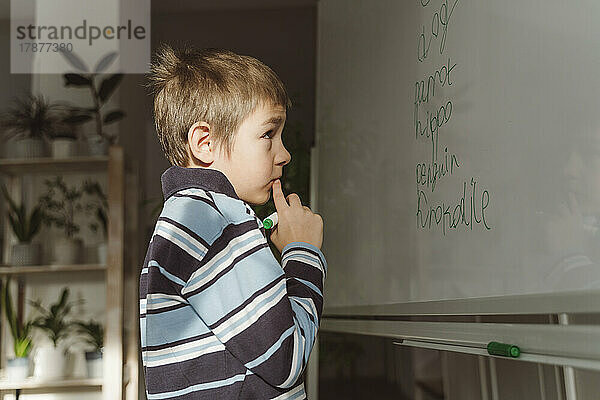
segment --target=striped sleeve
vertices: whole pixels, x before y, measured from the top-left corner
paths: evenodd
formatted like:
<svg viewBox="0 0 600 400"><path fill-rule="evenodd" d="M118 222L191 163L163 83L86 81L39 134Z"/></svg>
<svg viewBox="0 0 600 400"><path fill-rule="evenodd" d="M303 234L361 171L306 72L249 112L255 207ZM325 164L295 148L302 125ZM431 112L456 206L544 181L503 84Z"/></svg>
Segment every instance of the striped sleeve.
<svg viewBox="0 0 600 400"><path fill-rule="evenodd" d="M288 243L282 251L282 266L278 263L256 221L253 219L239 223L227 223L220 235L210 242L206 252L181 289L181 294L227 350L253 373L272 386L280 388L291 388L298 380L304 371L318 331L323 305L323 287L327 266L323 253L314 245L303 242Z"/></svg>

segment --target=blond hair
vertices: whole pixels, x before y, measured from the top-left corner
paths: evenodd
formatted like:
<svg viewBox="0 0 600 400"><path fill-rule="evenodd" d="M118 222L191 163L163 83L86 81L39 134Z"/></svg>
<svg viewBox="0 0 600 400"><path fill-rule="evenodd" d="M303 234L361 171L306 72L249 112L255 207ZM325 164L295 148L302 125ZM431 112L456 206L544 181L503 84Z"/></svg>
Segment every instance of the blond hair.
<svg viewBox="0 0 600 400"><path fill-rule="evenodd" d="M149 81L146 86L154 97L154 112L155 126L160 143L165 155L172 165L188 166L187 137L189 128L196 122L205 121L210 125L212 134L217 146L225 150L227 157L231 156L235 138L235 133L243 121L247 117L262 103L289 108L291 103L283 84L276 74L267 66L253 57L237 54L229 50L213 48L195 49L187 45L178 50L164 43L156 52L150 66Z"/></svg>

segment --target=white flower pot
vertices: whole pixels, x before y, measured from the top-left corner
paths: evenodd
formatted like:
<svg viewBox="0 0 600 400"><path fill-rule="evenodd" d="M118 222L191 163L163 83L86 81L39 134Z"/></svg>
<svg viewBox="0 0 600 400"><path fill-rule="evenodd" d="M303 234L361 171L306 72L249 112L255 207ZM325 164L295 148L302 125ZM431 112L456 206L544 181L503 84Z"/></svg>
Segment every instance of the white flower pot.
<svg viewBox="0 0 600 400"><path fill-rule="evenodd" d="M107 243L105 242L98 245L98 250L97 248L98 254L98 263L102 265L106 265L107 261Z"/></svg>
<svg viewBox="0 0 600 400"><path fill-rule="evenodd" d="M48 346L39 348L35 350L34 361L34 377L41 380L62 379L65 375L66 357L64 353L64 349L60 345L56 347L50 345Z"/></svg>
<svg viewBox="0 0 600 400"><path fill-rule="evenodd" d="M33 138L27 138L25 139L20 139L16 141L13 148L14 150L14 154L8 154L7 157L10 158L24 158L28 159L35 158L44 157L45 153L45 148L43 139Z"/></svg>
<svg viewBox="0 0 600 400"><path fill-rule="evenodd" d="M80 378L85 379L88 374L87 367L88 369L84 350L80 348L74 346L70 346L67 354L67 358L66 375L72 378Z"/></svg>
<svg viewBox="0 0 600 400"><path fill-rule="evenodd" d="M107 155L109 145L107 141L100 137L96 136L97 137L92 137L88 138L88 151L91 156L100 156Z"/></svg>
<svg viewBox="0 0 600 400"><path fill-rule="evenodd" d="M65 138L57 138L52 141L52 158L67 158L72 157L77 155L77 142L75 139Z"/></svg>
<svg viewBox="0 0 600 400"><path fill-rule="evenodd" d="M17 266L37 265L39 263L41 248L39 243L20 243L12 245L11 260L11 264Z"/></svg>
<svg viewBox="0 0 600 400"><path fill-rule="evenodd" d="M85 352L87 371L87 378L101 378L103 375L103 362L102 353L94 351L94 352Z"/></svg>
<svg viewBox="0 0 600 400"><path fill-rule="evenodd" d="M21 357L7 360L6 367L6 374L7 380L11 382L15 382L24 381L30 374L30 361L28 357Z"/></svg>
<svg viewBox="0 0 600 400"><path fill-rule="evenodd" d="M80 256L83 247L83 243L81 239L69 239L63 237L58 240L55 244L54 249L54 264L76 264L80 262Z"/></svg>

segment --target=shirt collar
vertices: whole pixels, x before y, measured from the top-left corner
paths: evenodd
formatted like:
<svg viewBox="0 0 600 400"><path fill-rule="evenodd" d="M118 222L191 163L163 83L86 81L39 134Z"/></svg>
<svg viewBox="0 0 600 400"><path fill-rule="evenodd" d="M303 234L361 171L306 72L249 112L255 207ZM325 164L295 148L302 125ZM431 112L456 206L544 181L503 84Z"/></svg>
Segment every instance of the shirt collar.
<svg viewBox="0 0 600 400"><path fill-rule="evenodd" d="M188 168L174 165L164 171L161 177L161 181L164 199L167 200L171 195L180 190L190 188L197 187L224 194L235 199L239 199L232 184L223 172L214 169L202 168Z"/></svg>

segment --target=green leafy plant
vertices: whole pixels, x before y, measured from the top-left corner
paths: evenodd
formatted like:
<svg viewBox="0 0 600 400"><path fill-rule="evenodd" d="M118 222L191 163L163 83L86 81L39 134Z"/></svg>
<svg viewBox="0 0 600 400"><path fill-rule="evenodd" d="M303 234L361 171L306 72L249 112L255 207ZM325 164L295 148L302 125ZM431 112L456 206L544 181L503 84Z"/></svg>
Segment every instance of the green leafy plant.
<svg viewBox="0 0 600 400"><path fill-rule="evenodd" d="M69 289L65 287L63 290L59 299L56 303L50 305L49 309L44 307L39 300L29 301L29 304L35 308L41 315L32 321L33 326L46 332L53 344L55 348L61 340L64 340L76 325L71 321L67 321L66 318L71 312L73 305L77 304L81 304L83 300L76 302L69 302Z"/></svg>
<svg viewBox="0 0 600 400"><path fill-rule="evenodd" d="M107 215L108 211L108 202L107 197L102 188L98 182L86 180L83 184L83 189L85 193L92 197L95 201L86 204L85 208L86 212L91 213L96 218L95 222L90 223L90 229L96 233L101 225L103 234L105 238L108 236L108 219Z"/></svg>
<svg viewBox="0 0 600 400"><path fill-rule="evenodd" d="M2 298L6 319L9 325L11 334L13 339L13 343L15 356L17 358L27 357L32 349L31 329L33 325L32 321L23 322L22 319L15 315L9 287L10 283L10 278L8 278L5 285L0 284L2 294Z"/></svg>
<svg viewBox="0 0 600 400"><path fill-rule="evenodd" d="M46 193L40 199L44 212L44 221L47 226L55 225L58 229L63 229L67 238L72 238L80 231L80 227L75 222L75 217L76 213L82 211L84 207L82 203L83 189L76 186L68 187L61 176L57 176L53 179L46 179L45 183L48 189Z"/></svg>
<svg viewBox="0 0 600 400"><path fill-rule="evenodd" d="M5 131L4 134L6 138L26 139L27 138L36 138L48 140L56 130L63 118L63 105L56 103L51 103L42 95L35 96L30 94L24 98L17 98L13 99L12 106L4 113L0 117L0 128Z"/></svg>
<svg viewBox="0 0 600 400"><path fill-rule="evenodd" d="M77 129L78 124L72 121L75 118L79 115L77 110L69 106L65 106L63 112L61 113L59 121L56 123L55 128L48 134L49 138L54 139L62 139L60 138L77 140L79 136Z"/></svg>
<svg viewBox="0 0 600 400"><path fill-rule="evenodd" d="M112 145L116 143L118 138L117 135L110 135L104 131L104 125L112 124L122 119L125 115L124 111L116 109L105 113L101 110L122 80L123 74L113 74L102 80L99 84L96 82L98 74L94 73L84 74L75 74L72 73L63 75L65 87L89 88L94 106L89 108L75 107L70 108L73 113L66 121L73 124L82 124L93 120L95 123L95 130L97 135Z"/></svg>
<svg viewBox="0 0 600 400"><path fill-rule="evenodd" d="M44 215L41 204L36 205L30 215L28 214L24 204L19 205L11 198L5 185L3 183L1 187L4 197L9 205L9 209L7 212L12 230L20 243L30 243L40 230Z"/></svg>
<svg viewBox="0 0 600 400"><path fill-rule="evenodd" d="M87 322L81 321L74 321L78 332L86 336L86 343L87 343L93 346L96 352L102 352L103 348L104 331L103 326L99 323L92 319Z"/></svg>

